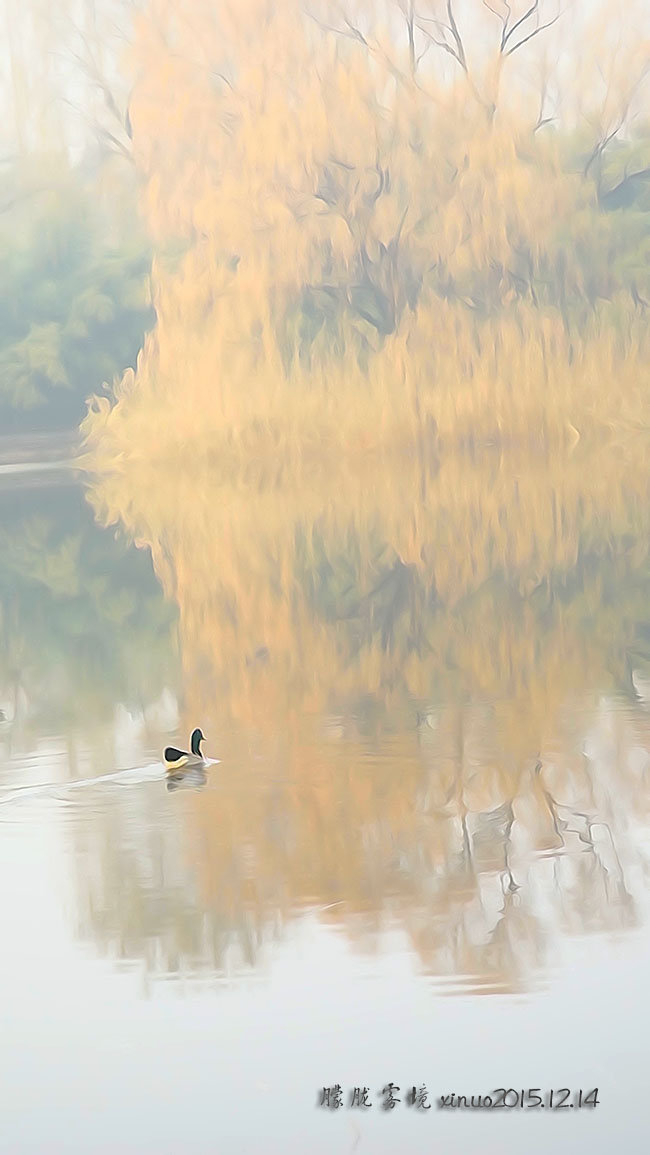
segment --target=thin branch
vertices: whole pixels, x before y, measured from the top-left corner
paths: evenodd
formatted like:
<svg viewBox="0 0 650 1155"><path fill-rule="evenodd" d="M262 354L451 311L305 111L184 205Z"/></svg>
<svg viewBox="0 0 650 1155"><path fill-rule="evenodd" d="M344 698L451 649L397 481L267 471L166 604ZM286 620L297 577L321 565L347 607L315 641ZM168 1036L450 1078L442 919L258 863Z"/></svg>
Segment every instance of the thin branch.
<svg viewBox="0 0 650 1155"><path fill-rule="evenodd" d="M305 8L303 12L323 30L362 44L370 52L380 57L394 78L401 83L405 82L407 78L389 57L380 44L371 42L342 12L341 17L346 27L342 28L324 22Z"/></svg>
<svg viewBox="0 0 650 1155"><path fill-rule="evenodd" d="M83 109L68 98L62 98L63 102L84 118L98 137L104 137L112 143L117 151L127 159L130 163L134 163L134 159L132 153L119 139L99 122L91 122L85 117Z"/></svg>
<svg viewBox="0 0 650 1155"><path fill-rule="evenodd" d="M452 0L447 0L447 13L449 21L449 26L457 48L459 61L466 72L467 70L466 58L463 45L453 13Z"/></svg>
<svg viewBox="0 0 650 1155"><path fill-rule="evenodd" d="M554 116L544 116L549 88L549 74L548 67L545 61L540 94L539 110L537 120L533 129L533 134L537 133L539 130L556 119Z"/></svg>
<svg viewBox="0 0 650 1155"><path fill-rule="evenodd" d="M483 0L484 6L497 17L501 24L501 35L499 51L503 57L510 55L527 42L556 23L561 14L561 10L550 20L540 25L539 20L539 6L540 0L535 0L519 19L510 26L511 8L507 0L503 0L505 15L499 11L487 0ZM523 31L526 24L532 16L536 16L536 23L534 28L520 39L516 41L517 34Z"/></svg>
<svg viewBox="0 0 650 1155"><path fill-rule="evenodd" d="M507 3L505 4L506 12L505 16L492 6L487 0L483 0L484 6L497 17L501 24L502 28L500 46L500 52L504 51L503 50L508 30L508 25L511 13L510 7Z"/></svg>
<svg viewBox="0 0 650 1155"><path fill-rule="evenodd" d="M364 46L369 47L368 42L359 29L355 26L352 23L348 17L344 16L344 22L352 37L362 43Z"/></svg>
<svg viewBox="0 0 650 1155"><path fill-rule="evenodd" d="M414 75L417 67L415 44L415 34L414 9L413 0L410 0L407 17L407 25L409 48L409 59L411 74Z"/></svg>
<svg viewBox="0 0 650 1155"><path fill-rule="evenodd" d="M646 64L628 90L619 119L610 132L601 137L597 142L587 160L583 173L583 177L587 176L591 167L602 155L609 144L623 128L635 95L650 71L650 65ZM609 98L611 86L611 82L607 81L601 70L601 76L606 86L605 107Z"/></svg>
<svg viewBox="0 0 650 1155"><path fill-rule="evenodd" d="M418 26L425 37L427 37L430 43L442 49L461 65L465 71L467 71L466 67L457 53L450 45L443 41L438 39L427 30Z"/></svg>
<svg viewBox="0 0 650 1155"><path fill-rule="evenodd" d="M419 17L417 25L419 31L434 45L442 49L453 57L461 66L466 73L468 72L464 51L460 41L460 53L457 44L453 46L448 43L444 40L437 39L427 28L423 27L423 23L431 23L443 34L447 33L454 38L453 29L439 20L431 18Z"/></svg>
<svg viewBox="0 0 650 1155"><path fill-rule="evenodd" d="M209 70L212 76L226 84L228 88L232 91L234 91L234 87L230 80L222 73Z"/></svg>
<svg viewBox="0 0 650 1155"><path fill-rule="evenodd" d="M359 40L359 36L354 36L351 32L326 23L321 20L311 12L307 12L308 17L312 19L323 31L330 32L349 39ZM362 42L366 43L365 40Z"/></svg>
<svg viewBox="0 0 650 1155"><path fill-rule="evenodd" d="M529 41L541 33L554 25L560 18L563 12L558 12L554 18L543 24L538 26L526 36L511 47L504 55L507 56L511 55Z"/></svg>
<svg viewBox="0 0 650 1155"><path fill-rule="evenodd" d="M604 137L599 140L590 155L583 171L583 177L587 176L592 165L596 160L600 158L609 144L617 135L623 126L629 110L629 102L628 102L619 120L613 129Z"/></svg>
<svg viewBox="0 0 650 1155"><path fill-rule="evenodd" d="M95 130L102 136L109 140L124 157L132 163L134 163L134 159L129 149L107 129L103 125L98 125Z"/></svg>
<svg viewBox="0 0 650 1155"><path fill-rule="evenodd" d="M505 49L508 41L527 20L539 10L539 0L535 0L531 6L513 26L508 30L502 43L502 49Z"/></svg>
<svg viewBox="0 0 650 1155"><path fill-rule="evenodd" d="M432 43L431 39L428 39L427 43L421 53L417 56L416 61L416 70L422 60L430 50Z"/></svg>
<svg viewBox="0 0 650 1155"><path fill-rule="evenodd" d="M94 57L91 46L83 32L77 30L80 37L86 49L87 58L73 51L70 55L80 66L90 80L99 90L103 95L105 106L119 124L130 140L131 136L128 114L124 116L119 109L112 91L103 77ZM123 144L119 144L120 150L128 156L128 151Z"/></svg>

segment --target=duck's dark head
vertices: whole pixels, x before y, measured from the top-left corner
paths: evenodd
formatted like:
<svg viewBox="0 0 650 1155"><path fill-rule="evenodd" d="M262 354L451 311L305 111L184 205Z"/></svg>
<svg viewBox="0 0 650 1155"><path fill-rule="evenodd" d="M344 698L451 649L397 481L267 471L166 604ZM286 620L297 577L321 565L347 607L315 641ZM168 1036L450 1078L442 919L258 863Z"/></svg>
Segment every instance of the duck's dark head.
<svg viewBox="0 0 650 1155"><path fill-rule="evenodd" d="M201 753L200 746L202 741L206 740L200 728L196 728L192 733L191 738L191 754L201 757Z"/></svg>

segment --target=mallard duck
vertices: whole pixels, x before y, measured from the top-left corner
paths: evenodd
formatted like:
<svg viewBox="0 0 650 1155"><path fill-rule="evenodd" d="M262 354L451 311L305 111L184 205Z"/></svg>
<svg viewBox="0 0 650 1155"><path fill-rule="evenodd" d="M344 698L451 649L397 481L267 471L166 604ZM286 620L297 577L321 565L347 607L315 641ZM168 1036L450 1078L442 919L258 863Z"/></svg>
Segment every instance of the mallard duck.
<svg viewBox="0 0 650 1155"><path fill-rule="evenodd" d="M206 740L200 728L195 728L191 735L189 753L171 746L165 748L162 755L164 767L169 770L179 770L184 767L199 766L205 765L206 761L201 752L201 742Z"/></svg>

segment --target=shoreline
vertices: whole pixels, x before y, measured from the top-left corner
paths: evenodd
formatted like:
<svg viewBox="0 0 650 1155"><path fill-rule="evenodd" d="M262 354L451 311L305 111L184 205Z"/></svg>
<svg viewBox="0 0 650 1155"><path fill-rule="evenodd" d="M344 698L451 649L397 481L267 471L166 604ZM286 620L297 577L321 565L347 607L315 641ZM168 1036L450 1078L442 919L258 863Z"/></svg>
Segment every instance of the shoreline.
<svg viewBox="0 0 650 1155"><path fill-rule="evenodd" d="M7 484L37 485L46 480L51 485L70 481L70 472L79 469L78 462L83 439L77 429L47 433L6 434L0 436L0 488Z"/></svg>
<svg viewBox="0 0 650 1155"><path fill-rule="evenodd" d="M11 466L19 466L38 463L47 464L61 463L76 458L81 448L82 439L78 429L62 430L61 431L0 434L0 468Z"/></svg>

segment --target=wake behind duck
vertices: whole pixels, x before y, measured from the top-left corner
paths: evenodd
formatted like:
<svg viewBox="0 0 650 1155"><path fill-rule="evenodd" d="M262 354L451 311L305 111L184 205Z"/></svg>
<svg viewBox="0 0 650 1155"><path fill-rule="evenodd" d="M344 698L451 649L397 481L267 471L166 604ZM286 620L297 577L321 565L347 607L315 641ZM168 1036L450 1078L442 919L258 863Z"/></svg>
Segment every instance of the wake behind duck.
<svg viewBox="0 0 650 1155"><path fill-rule="evenodd" d="M88 778L13 787L0 791L0 806L25 798L40 796L66 796L71 791L111 785L125 786L167 780L168 789L176 789L182 785L196 788L206 783L206 774L196 772L209 766L218 764L220 760L203 757L199 764L189 765L184 774L181 770L171 776L163 762L156 762L145 766L115 771Z"/></svg>

